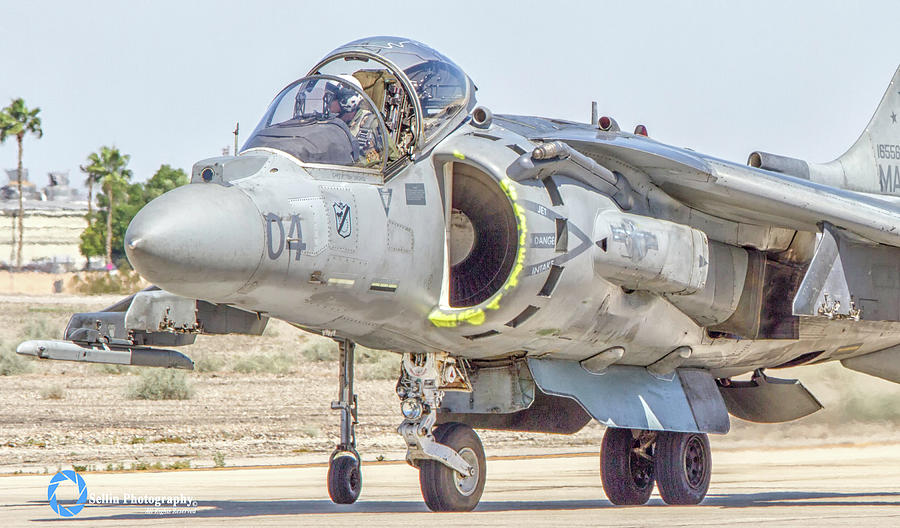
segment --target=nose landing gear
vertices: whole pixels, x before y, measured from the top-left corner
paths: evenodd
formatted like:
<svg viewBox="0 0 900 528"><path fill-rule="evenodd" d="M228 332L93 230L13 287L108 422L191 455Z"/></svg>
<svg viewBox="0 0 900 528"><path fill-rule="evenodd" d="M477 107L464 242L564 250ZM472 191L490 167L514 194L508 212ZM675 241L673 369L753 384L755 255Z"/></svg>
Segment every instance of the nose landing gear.
<svg viewBox="0 0 900 528"><path fill-rule="evenodd" d="M339 399L331 404L332 409L341 411L340 442L330 456L327 482L329 495L336 504L353 504L358 498L362 489L361 460L356 448L355 426L358 422L357 415L357 397L354 391L354 359L355 343L345 339L338 339L340 371L339 382Z"/></svg>
<svg viewBox="0 0 900 528"><path fill-rule="evenodd" d="M437 414L445 390L472 391L464 366L445 354L405 354L403 360L403 367L397 390L405 420L398 429L408 445L407 462L420 470L420 487L427 506L433 511L470 511L477 505L483 492L486 475L485 455L480 439L470 426L460 423L447 423L436 426Z"/></svg>

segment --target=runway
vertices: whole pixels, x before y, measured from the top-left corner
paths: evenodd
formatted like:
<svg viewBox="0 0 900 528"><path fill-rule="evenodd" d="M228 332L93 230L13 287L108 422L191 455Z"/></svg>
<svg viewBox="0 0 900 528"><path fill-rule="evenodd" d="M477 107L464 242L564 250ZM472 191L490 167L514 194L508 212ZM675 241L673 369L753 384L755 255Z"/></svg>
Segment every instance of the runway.
<svg viewBox="0 0 900 528"><path fill-rule="evenodd" d="M359 503L342 507L329 502L325 485L325 464L285 467L117 473L82 473L88 492L100 503L119 498L119 504L89 504L73 518L63 520L49 507L46 491L52 475L0 476L0 516L6 526L65 525L93 526L210 525L375 526L413 526L428 523L434 526L678 526L734 525L799 526L900 526L900 444L859 445L806 448L735 450L714 450L714 471L708 496L700 506L674 507L664 505L655 492L647 507L614 507L605 498L599 480L599 457L594 453L574 453L548 457L504 457L489 459L486 490L478 508L472 513L436 514L428 512L421 499L417 472L402 462L372 463L363 466L363 492ZM169 505L127 504L128 498L183 496L198 501L173 514ZM75 484L58 488L58 499L75 499Z"/></svg>

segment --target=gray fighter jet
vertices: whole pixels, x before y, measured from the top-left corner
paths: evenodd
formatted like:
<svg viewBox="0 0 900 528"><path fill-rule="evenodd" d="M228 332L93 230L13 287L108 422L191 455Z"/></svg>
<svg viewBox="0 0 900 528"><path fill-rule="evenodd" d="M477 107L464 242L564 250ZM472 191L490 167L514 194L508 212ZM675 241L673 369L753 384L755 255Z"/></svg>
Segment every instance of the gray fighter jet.
<svg viewBox="0 0 900 528"><path fill-rule="evenodd" d="M574 434L593 419L607 425L600 458L603 489L614 504L645 504L655 485L667 504L696 504L706 496L712 468L707 434L729 431L729 414L755 422L785 422L816 412L822 406L798 381L772 378L764 370L837 360L849 368L900 383L900 70L860 139L842 157L823 165L756 151L745 166L654 141L643 125L625 133L613 118L593 116L591 124L493 113L475 103L475 85L457 65L431 48L409 39L373 36L338 48L278 94L237 157L208 158L194 165L191 183L155 199L137 214L126 233L126 254L139 273L156 285L100 312L72 316L63 341L28 341L17 352L52 359L193 368L189 358L167 347L191 344L198 333L260 333L271 316L340 343L339 397L331 406L341 413L341 439L329 462L328 490L335 503L353 503L361 491L360 457L355 446L354 344L400 353L397 387L408 463L418 469L424 501L433 511L471 510L478 504L486 478L485 456L476 428Z"/></svg>

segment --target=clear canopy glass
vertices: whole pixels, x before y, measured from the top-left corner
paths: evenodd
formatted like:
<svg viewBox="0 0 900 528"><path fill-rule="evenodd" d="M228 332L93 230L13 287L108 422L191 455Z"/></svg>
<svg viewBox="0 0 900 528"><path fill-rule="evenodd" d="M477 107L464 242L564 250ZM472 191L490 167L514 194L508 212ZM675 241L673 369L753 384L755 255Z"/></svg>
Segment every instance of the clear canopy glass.
<svg viewBox="0 0 900 528"><path fill-rule="evenodd" d="M391 154L390 158L395 159L398 155L411 153L416 144L417 130L415 107L400 79L384 65L374 60L362 60L350 58L334 60L322 66L316 73L352 77L358 81L367 95L381 112L390 140Z"/></svg>
<svg viewBox="0 0 900 528"><path fill-rule="evenodd" d="M352 42L332 52L313 72L325 74L349 74L359 79L365 89L384 116L389 132L403 149L404 140L400 136L404 126L402 121L407 118L411 124L409 133L415 135L422 134L422 143L430 142L455 117L474 106L473 85L459 67L446 57L424 44L408 39L393 37L372 37ZM394 101L389 97L380 97L380 93L388 93L393 83L405 93L397 94L397 102L403 103L405 98L415 98L415 104L409 104L414 109L417 105L421 116L405 115L402 108L394 108ZM392 130L392 111L400 121ZM369 79L368 84L363 78Z"/></svg>
<svg viewBox="0 0 900 528"><path fill-rule="evenodd" d="M349 76L314 76L301 79L288 86L273 101L262 120L244 146L244 150L255 148L270 148L287 153L302 162L381 170L385 160L386 141L382 121L357 80Z"/></svg>

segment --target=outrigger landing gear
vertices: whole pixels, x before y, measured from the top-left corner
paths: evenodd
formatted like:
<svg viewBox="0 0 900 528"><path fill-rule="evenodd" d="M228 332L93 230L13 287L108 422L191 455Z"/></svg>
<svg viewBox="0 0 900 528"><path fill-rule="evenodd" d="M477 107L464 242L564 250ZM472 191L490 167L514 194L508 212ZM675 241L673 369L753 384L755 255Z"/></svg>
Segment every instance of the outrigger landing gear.
<svg viewBox="0 0 900 528"><path fill-rule="evenodd" d="M604 436L601 454L601 478L604 490L610 501L618 505L634 505L647 503L655 483L663 500L668 504L685 505L701 503L708 490L711 473L711 463L710 448L707 435L702 433L658 432L613 428L608 428Z"/></svg>
<svg viewBox="0 0 900 528"><path fill-rule="evenodd" d="M397 385L397 393L401 400L401 411L405 419L398 429L408 445L407 462L420 470L420 487L427 506L433 511L470 511L476 507L483 492L486 475L485 455L480 439L470 426L460 423L447 423L435 426L438 410L445 390L472 391L464 366L447 354L427 354L404 354L401 377Z"/></svg>
<svg viewBox="0 0 900 528"><path fill-rule="evenodd" d="M333 502L340 504L352 504L359 498L362 485L361 470L361 459L356 449L355 426L358 422L357 417L357 396L354 392L354 359L355 343L346 339L336 339L339 346L340 375L339 380L339 399L331 404L332 409L341 411L340 442L330 456L327 480L329 494Z"/></svg>

